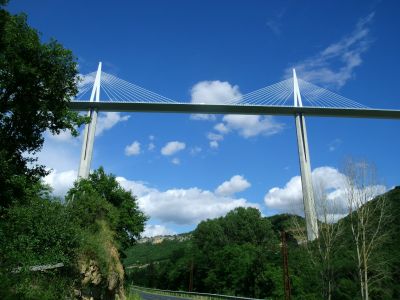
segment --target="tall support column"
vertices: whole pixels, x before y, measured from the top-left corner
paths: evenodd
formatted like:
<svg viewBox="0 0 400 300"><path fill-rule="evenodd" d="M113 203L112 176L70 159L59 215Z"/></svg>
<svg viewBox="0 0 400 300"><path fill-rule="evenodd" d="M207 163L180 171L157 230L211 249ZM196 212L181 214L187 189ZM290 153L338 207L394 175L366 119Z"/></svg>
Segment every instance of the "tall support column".
<svg viewBox="0 0 400 300"><path fill-rule="evenodd" d="M300 113L295 115L295 119L297 136L299 157L301 176L304 210L307 229L307 236L309 241L311 241L318 237L318 225L315 206L311 172L310 160L306 127L304 115ZM293 69L294 98L294 107L303 106L295 69Z"/></svg>
<svg viewBox="0 0 400 300"><path fill-rule="evenodd" d="M95 135L97 120L97 109L89 109L88 115L90 118L90 123L85 125L84 136L81 153L80 164L78 172L78 178L88 178L89 174L92 157ZM90 103L94 101L99 102L100 96L100 81L102 62L99 63L94 83L90 99Z"/></svg>

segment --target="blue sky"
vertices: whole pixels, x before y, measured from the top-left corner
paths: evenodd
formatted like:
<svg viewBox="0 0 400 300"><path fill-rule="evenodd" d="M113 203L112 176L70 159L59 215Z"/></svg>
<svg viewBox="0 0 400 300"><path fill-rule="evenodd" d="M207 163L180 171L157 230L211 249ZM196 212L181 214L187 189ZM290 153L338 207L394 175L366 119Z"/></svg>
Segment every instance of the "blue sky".
<svg viewBox="0 0 400 300"><path fill-rule="evenodd" d="M400 4L396 1L118 1L11 1L9 8L12 12L27 12L30 24L41 32L44 41L54 37L76 55L82 75L95 71L100 60L104 71L172 99L190 102L197 97L209 97L211 101L220 101L220 97L244 94L284 79L291 68L296 67L298 76L370 107L400 109L398 86L400 20L397 14ZM184 114L107 113L100 116L92 167L102 166L119 177L120 183L138 195L140 205L150 217L146 235L192 230L200 220L218 216L237 206L256 206L266 215L282 212L300 212L301 194L294 120L290 117L241 117L217 116L201 121ZM315 180L323 182L332 198L343 190L343 175L340 169L346 157L366 160L376 165L380 183L389 188L399 184L398 176L400 143L399 139L400 123L394 120L311 118L307 119L311 160ZM46 179L61 196L75 178L78 167L81 141L63 134L57 137L48 136L39 160L55 171Z"/></svg>

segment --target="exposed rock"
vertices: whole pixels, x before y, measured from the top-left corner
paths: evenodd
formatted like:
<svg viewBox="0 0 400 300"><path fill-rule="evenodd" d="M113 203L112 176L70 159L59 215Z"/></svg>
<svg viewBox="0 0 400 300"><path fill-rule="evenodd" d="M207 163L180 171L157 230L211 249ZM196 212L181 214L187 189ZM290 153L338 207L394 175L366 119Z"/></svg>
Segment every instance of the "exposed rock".
<svg viewBox="0 0 400 300"><path fill-rule="evenodd" d="M174 240L182 242L182 241L189 240L191 237L191 233L182 233L184 234L172 235L162 235L151 237L146 237L142 238L139 240L138 241L139 244L146 243L157 244L161 243L165 240Z"/></svg>
<svg viewBox="0 0 400 300"><path fill-rule="evenodd" d="M117 248L108 243L104 245L108 260L105 266L103 262L102 268L96 260L92 257L81 257L78 263L81 277L79 285L74 291L76 299L85 300L94 300L98 299L111 300L126 300L124 289L124 270L119 258L119 254Z"/></svg>

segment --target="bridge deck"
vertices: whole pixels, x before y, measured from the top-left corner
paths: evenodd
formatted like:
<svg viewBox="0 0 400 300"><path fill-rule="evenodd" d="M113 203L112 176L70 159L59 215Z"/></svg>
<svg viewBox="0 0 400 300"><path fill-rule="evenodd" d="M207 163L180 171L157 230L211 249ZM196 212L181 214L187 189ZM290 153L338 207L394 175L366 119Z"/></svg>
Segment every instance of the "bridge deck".
<svg viewBox="0 0 400 300"><path fill-rule="evenodd" d="M299 114L299 113L310 116L333 117L367 118L400 119L400 110L374 109L335 108L307 107L281 106L249 106L217 104L204 104L182 103L146 103L112 102L100 102L78 101L72 101L69 105L72 110L81 111L85 111L92 108L100 111L131 112L154 112L177 113L222 114L265 115L274 115L289 116Z"/></svg>

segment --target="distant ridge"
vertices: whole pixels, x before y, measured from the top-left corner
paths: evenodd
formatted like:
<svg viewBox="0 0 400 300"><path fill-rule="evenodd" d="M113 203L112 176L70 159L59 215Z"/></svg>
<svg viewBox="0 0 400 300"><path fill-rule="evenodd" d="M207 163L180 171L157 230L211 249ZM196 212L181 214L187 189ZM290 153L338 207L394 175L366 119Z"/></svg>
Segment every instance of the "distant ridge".
<svg viewBox="0 0 400 300"><path fill-rule="evenodd" d="M147 243L154 244L159 244L166 240L171 241L175 241L182 242L190 239L192 234L191 232L187 233L183 233L175 235L160 235L152 237L144 237L138 240L138 243L141 244Z"/></svg>

